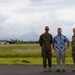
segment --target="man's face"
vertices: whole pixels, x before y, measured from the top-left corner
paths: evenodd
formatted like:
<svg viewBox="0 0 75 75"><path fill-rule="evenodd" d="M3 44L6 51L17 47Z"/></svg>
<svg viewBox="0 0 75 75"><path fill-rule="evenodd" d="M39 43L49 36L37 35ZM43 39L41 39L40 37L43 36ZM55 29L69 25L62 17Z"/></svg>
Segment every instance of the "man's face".
<svg viewBox="0 0 75 75"><path fill-rule="evenodd" d="M62 34L62 30L60 29L58 29L57 33L58 31L58 35L61 35Z"/></svg>
<svg viewBox="0 0 75 75"><path fill-rule="evenodd" d="M74 27L73 32L75 35L75 29Z"/></svg>
<svg viewBox="0 0 75 75"><path fill-rule="evenodd" d="M49 30L50 29L45 29L45 32L48 32Z"/></svg>

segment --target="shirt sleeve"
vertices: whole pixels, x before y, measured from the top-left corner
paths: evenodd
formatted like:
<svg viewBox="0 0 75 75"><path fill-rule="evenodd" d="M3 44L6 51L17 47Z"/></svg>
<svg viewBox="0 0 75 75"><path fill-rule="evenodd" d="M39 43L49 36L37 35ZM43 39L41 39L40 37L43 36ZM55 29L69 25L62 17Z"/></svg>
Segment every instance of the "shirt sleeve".
<svg viewBox="0 0 75 75"><path fill-rule="evenodd" d="M66 42L69 42L69 39L65 36L64 35L65 39L64 41Z"/></svg>
<svg viewBox="0 0 75 75"><path fill-rule="evenodd" d="M55 36L53 39L53 43L55 43Z"/></svg>
<svg viewBox="0 0 75 75"><path fill-rule="evenodd" d="M41 47L42 45L43 39L42 38L42 34L39 39L39 43Z"/></svg>
<svg viewBox="0 0 75 75"><path fill-rule="evenodd" d="M51 45L53 42L53 36L51 34Z"/></svg>

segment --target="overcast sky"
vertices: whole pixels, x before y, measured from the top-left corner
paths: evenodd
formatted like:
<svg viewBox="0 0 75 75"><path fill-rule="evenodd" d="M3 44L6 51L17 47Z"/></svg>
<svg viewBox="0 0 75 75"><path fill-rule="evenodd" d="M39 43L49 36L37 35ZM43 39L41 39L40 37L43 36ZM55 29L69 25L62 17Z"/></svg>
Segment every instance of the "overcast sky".
<svg viewBox="0 0 75 75"><path fill-rule="evenodd" d="M0 0L0 39L11 39L15 38L13 39L29 40L38 40L40 35L43 33L44 33L44 28L47 24L49 26L50 30L49 32L54 36L57 35L57 28L60 27L62 28L62 33L68 37L70 41L71 39L71 37L73 33L72 32L72 28L75 27L75 0Z"/></svg>

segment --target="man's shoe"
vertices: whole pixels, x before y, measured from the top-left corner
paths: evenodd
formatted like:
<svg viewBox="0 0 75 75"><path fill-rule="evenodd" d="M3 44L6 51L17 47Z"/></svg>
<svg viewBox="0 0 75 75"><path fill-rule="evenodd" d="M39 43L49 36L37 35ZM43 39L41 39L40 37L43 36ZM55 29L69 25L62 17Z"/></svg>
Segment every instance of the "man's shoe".
<svg viewBox="0 0 75 75"><path fill-rule="evenodd" d="M43 72L46 72L46 68L44 68Z"/></svg>
<svg viewBox="0 0 75 75"><path fill-rule="evenodd" d="M62 72L66 72L65 68L64 70L63 68Z"/></svg>
<svg viewBox="0 0 75 75"><path fill-rule="evenodd" d="M56 72L60 72L59 68L57 71L56 69Z"/></svg>
<svg viewBox="0 0 75 75"><path fill-rule="evenodd" d="M74 70L71 71L74 72L75 72L75 68Z"/></svg>
<svg viewBox="0 0 75 75"><path fill-rule="evenodd" d="M49 68L49 72L53 72L51 68Z"/></svg>

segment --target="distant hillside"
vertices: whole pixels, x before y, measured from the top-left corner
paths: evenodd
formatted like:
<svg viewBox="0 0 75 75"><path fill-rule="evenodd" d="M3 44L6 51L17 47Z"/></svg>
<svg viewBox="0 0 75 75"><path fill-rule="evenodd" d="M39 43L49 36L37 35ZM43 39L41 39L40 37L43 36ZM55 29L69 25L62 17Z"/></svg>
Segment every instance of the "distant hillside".
<svg viewBox="0 0 75 75"><path fill-rule="evenodd" d="M38 36L35 32L31 32L29 33L24 35L18 38L18 39L28 41L38 41L39 39L39 34Z"/></svg>

